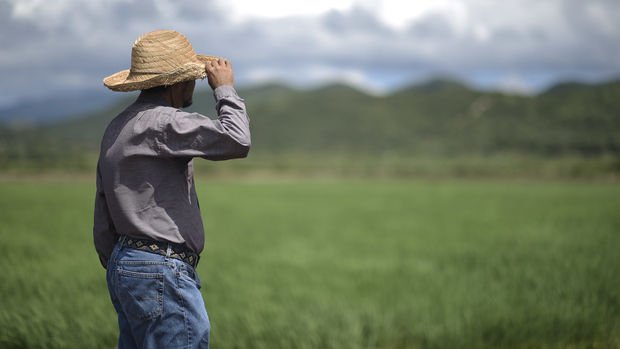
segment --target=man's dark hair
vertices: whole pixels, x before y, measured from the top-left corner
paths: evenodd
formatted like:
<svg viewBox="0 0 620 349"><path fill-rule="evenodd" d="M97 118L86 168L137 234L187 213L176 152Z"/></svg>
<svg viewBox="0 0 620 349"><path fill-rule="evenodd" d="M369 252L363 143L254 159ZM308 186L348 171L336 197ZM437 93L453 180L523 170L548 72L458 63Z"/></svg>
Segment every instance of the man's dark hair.
<svg viewBox="0 0 620 349"><path fill-rule="evenodd" d="M160 86L153 87L145 90L141 90L143 91L151 93L163 93L169 86L160 85Z"/></svg>

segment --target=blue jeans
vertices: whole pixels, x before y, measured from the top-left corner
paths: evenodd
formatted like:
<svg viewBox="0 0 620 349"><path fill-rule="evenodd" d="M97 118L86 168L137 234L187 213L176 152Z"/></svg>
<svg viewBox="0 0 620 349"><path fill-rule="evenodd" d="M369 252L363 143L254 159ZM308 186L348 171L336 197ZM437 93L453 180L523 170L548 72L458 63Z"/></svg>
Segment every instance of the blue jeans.
<svg viewBox="0 0 620 349"><path fill-rule="evenodd" d="M107 283L112 302L117 313L120 333L118 344L118 349L139 348L209 348L210 323L200 290L200 281L194 269L183 261L127 247L121 247L117 242L107 266Z"/></svg>

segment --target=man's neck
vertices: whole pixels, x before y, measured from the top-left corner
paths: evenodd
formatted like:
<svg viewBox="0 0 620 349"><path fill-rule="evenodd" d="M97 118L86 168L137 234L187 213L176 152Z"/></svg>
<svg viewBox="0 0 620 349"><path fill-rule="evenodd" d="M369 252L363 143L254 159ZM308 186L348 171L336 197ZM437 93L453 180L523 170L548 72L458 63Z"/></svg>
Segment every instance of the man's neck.
<svg viewBox="0 0 620 349"><path fill-rule="evenodd" d="M157 104L159 105L170 106L172 105L169 94L165 93L161 91L156 91L142 90L136 101L136 102L140 102L144 103L145 102Z"/></svg>

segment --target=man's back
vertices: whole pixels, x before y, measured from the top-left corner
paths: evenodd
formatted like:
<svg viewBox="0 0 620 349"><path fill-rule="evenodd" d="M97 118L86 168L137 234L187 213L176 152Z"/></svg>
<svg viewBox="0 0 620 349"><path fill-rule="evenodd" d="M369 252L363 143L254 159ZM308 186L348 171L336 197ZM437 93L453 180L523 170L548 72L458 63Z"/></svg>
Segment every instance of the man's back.
<svg viewBox="0 0 620 349"><path fill-rule="evenodd" d="M128 108L109 124L103 138L99 166L103 181L103 186L112 220L117 230L127 236L147 238L187 245L190 249L199 254L203 249L204 233L193 182L192 162L190 157L174 157L162 155L158 150L157 143L165 140L162 126L169 117L175 113L176 109L137 102Z"/></svg>
<svg viewBox="0 0 620 349"><path fill-rule="evenodd" d="M105 197L109 219L103 211L95 216L95 232L99 223L102 234L113 224L117 234L140 238L145 238L185 245L199 255L204 246L204 231L193 179L192 157L199 157L216 160L246 157L250 143L249 124L243 101L230 86L222 86L215 90L219 120L213 120L196 113L189 113L164 105L162 100L147 100L139 99L120 114L109 124L102 139L98 173L98 188ZM109 242L95 245L107 250Z"/></svg>

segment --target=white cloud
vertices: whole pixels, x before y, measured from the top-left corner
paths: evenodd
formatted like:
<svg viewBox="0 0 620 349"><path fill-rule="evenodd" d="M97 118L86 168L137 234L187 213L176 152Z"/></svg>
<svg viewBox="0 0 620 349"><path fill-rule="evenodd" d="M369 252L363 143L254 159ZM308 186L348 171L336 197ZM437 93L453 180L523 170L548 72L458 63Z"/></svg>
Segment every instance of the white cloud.
<svg viewBox="0 0 620 349"><path fill-rule="evenodd" d="M266 0L259 1L247 0L228 1L230 0L217 0L222 7L226 7L230 11L229 16L238 23L250 19L274 19L287 17L304 16L314 16L322 14L331 10L346 10L351 7L353 2L349 0L328 0L296 1Z"/></svg>
<svg viewBox="0 0 620 349"><path fill-rule="evenodd" d="M283 80L299 85L339 80L376 89L385 89L408 78L447 74L475 83L483 81L485 86L531 91L563 78L598 79L620 75L620 2L613 0L511 0L499 2L484 0L467 0L403 1L397 0L316 0L309 2L297 2L234 0L55 0L0 0L0 44L4 48L0 60L0 94L7 100L31 93L100 85L101 78L129 66L131 44L141 33L160 28L174 28L187 35L197 51L225 56L234 61L238 81Z"/></svg>
<svg viewBox="0 0 620 349"><path fill-rule="evenodd" d="M530 94L534 92L531 85L524 79L520 76L513 73L509 73L499 79L496 88L502 91L511 93L526 94Z"/></svg>
<svg viewBox="0 0 620 349"><path fill-rule="evenodd" d="M254 85L267 82L280 81L288 82L299 87L312 87L332 83L345 83L371 93L381 93L385 90L374 86L364 71L356 69L340 69L325 65L310 65L294 69L285 70L274 68L258 68L252 69L245 74L245 81ZM295 78L301 75L305 76L302 84L295 84Z"/></svg>

